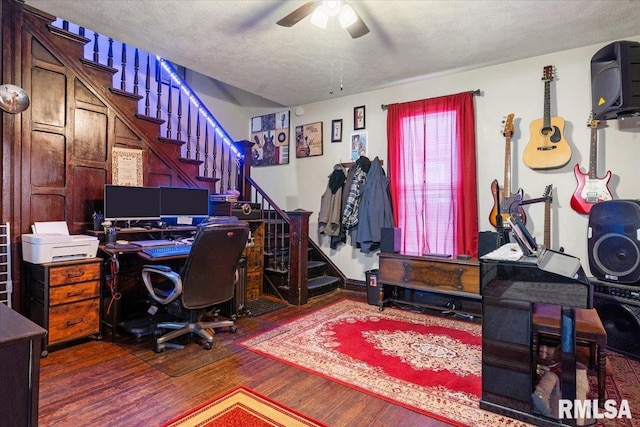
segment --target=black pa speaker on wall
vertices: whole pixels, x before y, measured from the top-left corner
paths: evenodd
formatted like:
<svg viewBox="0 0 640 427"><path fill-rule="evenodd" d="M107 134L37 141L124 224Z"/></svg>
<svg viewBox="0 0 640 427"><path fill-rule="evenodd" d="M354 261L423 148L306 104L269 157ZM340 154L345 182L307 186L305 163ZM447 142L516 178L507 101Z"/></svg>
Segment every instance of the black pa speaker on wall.
<svg viewBox="0 0 640 427"><path fill-rule="evenodd" d="M640 112L640 43L631 41L617 41L600 49L591 59L592 111L595 119L600 120L614 119Z"/></svg>
<svg viewBox="0 0 640 427"><path fill-rule="evenodd" d="M640 201L630 200L612 200L593 205L590 212L588 230L588 244L589 266L592 275L601 280L620 283L635 283L640 281Z"/></svg>
<svg viewBox="0 0 640 427"><path fill-rule="evenodd" d="M594 307L598 313L607 334L607 347L613 350L636 358L640 358L640 316L640 307L609 300L599 298L596 292Z"/></svg>

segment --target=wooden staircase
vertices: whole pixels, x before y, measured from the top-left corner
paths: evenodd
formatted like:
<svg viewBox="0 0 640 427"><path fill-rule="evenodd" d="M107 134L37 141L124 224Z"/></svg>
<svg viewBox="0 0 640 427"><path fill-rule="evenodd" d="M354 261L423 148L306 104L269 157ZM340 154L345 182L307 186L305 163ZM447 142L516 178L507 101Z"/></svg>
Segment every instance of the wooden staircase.
<svg viewBox="0 0 640 427"><path fill-rule="evenodd" d="M283 212L251 178L251 141L234 142L210 113L189 86L177 76L171 64L158 57L73 25L14 0L1 0L6 17L13 16L13 25L4 42L4 74L22 76L4 80L24 87L28 93L33 93L31 108L21 115L22 123L27 123L26 130L13 132L22 142L16 146L30 145L43 132L72 139L73 143L53 148L73 166L62 165L59 174L73 175L75 179L65 181L60 188L38 186L26 179L22 181L14 205L22 207L12 233L16 237L27 232L34 221L67 219L71 233L80 233L93 227L91 216L97 205L86 199L101 199L104 184L110 183L113 171L112 152L114 148L128 148L144 152L143 181L145 186L175 186L208 188L212 194L238 190L240 200L260 203L268 232L265 252L266 282L263 290L297 305L305 304L309 298L344 286L345 277L320 249L308 239L308 211ZM36 203L43 194L43 188L53 196L66 195L64 205L43 211ZM49 110L56 108L66 119L54 124L56 118ZM6 129L18 129L17 118L4 117L15 120ZM37 162L39 156L27 157L28 162ZM34 205L24 205L23 199ZM16 262L14 271L21 269Z"/></svg>

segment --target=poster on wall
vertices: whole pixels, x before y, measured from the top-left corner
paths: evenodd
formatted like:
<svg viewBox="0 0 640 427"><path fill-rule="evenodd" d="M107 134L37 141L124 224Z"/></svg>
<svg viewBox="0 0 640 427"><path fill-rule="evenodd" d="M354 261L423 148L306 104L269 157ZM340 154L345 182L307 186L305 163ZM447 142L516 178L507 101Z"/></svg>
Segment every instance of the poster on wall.
<svg viewBox="0 0 640 427"><path fill-rule="evenodd" d="M367 156L367 131L362 132L355 132L351 134L351 152L350 159L353 161L357 160L361 156Z"/></svg>
<svg viewBox="0 0 640 427"><path fill-rule="evenodd" d="M127 186L143 186L143 150L137 149L118 148L114 147L112 151L112 184Z"/></svg>
<svg viewBox="0 0 640 427"><path fill-rule="evenodd" d="M253 143L252 150L252 165L256 166L277 165L289 163L289 133L290 128L289 117L289 111L280 111L282 112L253 117L251 121L251 135Z"/></svg>
<svg viewBox="0 0 640 427"><path fill-rule="evenodd" d="M322 122L317 122L299 126L296 126L296 157L299 158L315 156L319 156L323 154L323 145Z"/></svg>

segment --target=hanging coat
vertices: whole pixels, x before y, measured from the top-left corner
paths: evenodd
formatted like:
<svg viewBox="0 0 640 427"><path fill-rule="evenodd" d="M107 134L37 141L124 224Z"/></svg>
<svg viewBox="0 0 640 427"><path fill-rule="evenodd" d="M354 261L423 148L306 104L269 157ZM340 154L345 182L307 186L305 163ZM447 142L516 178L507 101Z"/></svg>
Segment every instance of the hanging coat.
<svg viewBox="0 0 640 427"><path fill-rule="evenodd" d="M340 164L337 164L329 178L329 182L325 191L321 198L321 205L318 218L319 228L319 232L332 236L338 236L340 233L342 213L342 188L346 178L345 168Z"/></svg>
<svg viewBox="0 0 640 427"><path fill-rule="evenodd" d="M394 227L393 215L389 190L389 179L385 174L378 157L372 161L367 177L366 181L362 189L359 208L358 230L356 241L360 246L361 252L366 253L379 249L381 237L381 228L386 227Z"/></svg>

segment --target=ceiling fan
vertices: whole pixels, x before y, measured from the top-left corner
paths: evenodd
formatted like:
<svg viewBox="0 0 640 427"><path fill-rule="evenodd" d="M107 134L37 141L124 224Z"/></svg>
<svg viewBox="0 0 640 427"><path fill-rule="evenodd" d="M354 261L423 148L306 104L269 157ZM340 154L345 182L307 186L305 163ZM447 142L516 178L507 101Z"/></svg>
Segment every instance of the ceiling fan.
<svg viewBox="0 0 640 427"><path fill-rule="evenodd" d="M311 23L321 28L325 28L329 17L336 16L339 18L341 26L347 30L354 39L369 33L369 29L355 10L344 0L316 0L307 2L277 22L278 26L291 27L309 15L312 15L311 19Z"/></svg>

